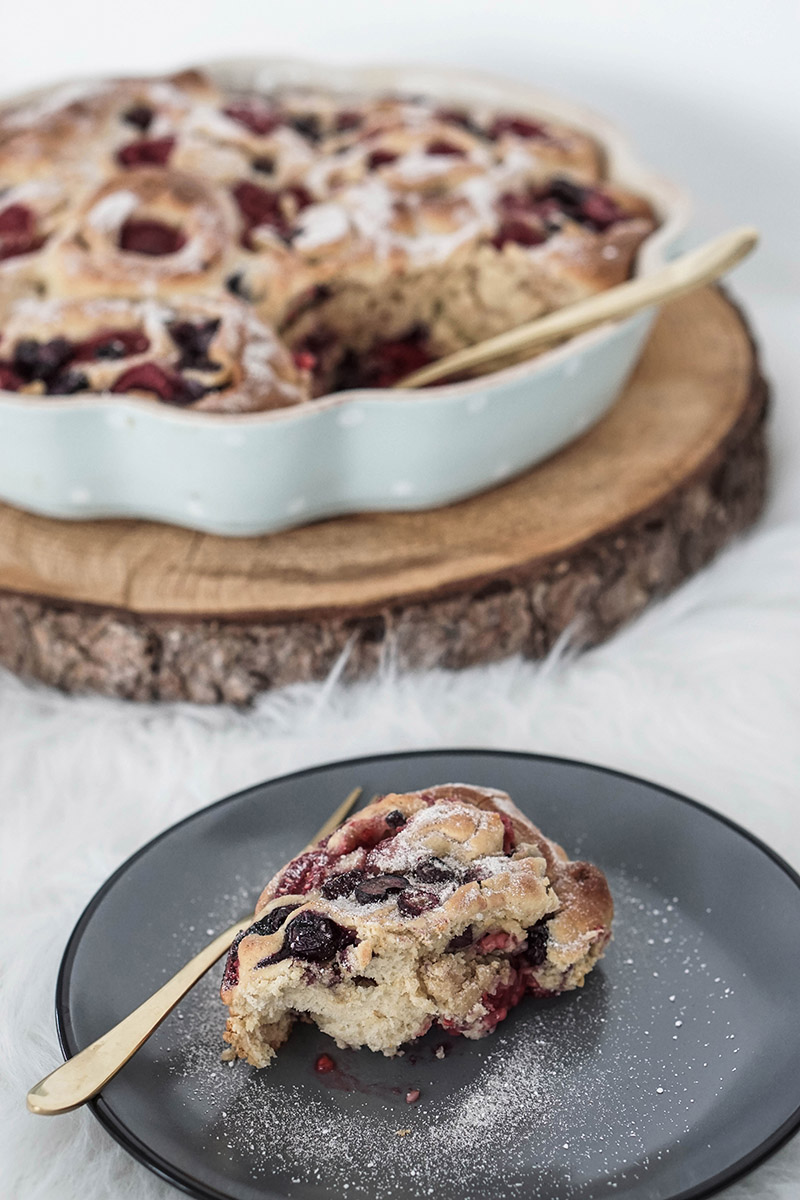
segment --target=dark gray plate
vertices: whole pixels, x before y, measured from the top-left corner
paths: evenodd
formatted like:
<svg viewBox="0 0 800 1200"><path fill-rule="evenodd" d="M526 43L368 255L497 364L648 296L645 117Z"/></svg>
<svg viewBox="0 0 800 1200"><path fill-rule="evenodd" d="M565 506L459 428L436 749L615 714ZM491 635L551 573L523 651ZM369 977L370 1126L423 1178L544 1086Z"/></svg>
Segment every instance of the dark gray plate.
<svg viewBox="0 0 800 1200"><path fill-rule="evenodd" d="M800 877L755 838L701 806L649 783L588 765L512 753L457 751L383 756L313 769L256 787L205 809L155 839L121 867L91 901L68 943L57 987L57 1021L63 1049L69 1057L128 1013L228 922L248 912L270 873L301 847L351 788L362 784L366 795L457 780L503 788L574 856L591 858L606 870L616 899L615 940L584 989L550 1001L525 1000L491 1038L477 1042L431 1034L399 1059L339 1049L310 1026L299 1027L267 1072L219 1062L224 1014L217 995L220 970L212 970L93 1104L95 1115L127 1150L164 1178L198 1197L248 1200L257 1197L503 1200L508 1197L575 1200L603 1197L676 1200L709 1195L756 1164L800 1126ZM314 1059L322 1050L332 1053L338 1069L328 1076L314 1074ZM420 1087L420 1102L407 1105L405 1092ZM445 1040L449 1052L441 1061L434 1048Z"/></svg>

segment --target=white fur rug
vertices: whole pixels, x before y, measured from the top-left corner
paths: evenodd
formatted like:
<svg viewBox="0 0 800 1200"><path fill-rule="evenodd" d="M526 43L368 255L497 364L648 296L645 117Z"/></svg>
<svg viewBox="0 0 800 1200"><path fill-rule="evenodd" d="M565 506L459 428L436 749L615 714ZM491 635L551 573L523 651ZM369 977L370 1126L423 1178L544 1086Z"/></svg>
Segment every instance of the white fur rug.
<svg viewBox="0 0 800 1200"><path fill-rule="evenodd" d="M602 763L655 779L712 805L754 830L800 867L798 800L800 700L800 526L784 523L751 536L613 641L578 659L555 658L540 666L513 661L455 676L439 672L398 679L384 678L346 690L335 684L299 687L266 698L249 714L220 709L138 707L94 699L69 699L7 676L0 678L3 951L0 969L2 1047L1 1196L18 1200L166 1199L173 1192L122 1152L86 1111L47 1121L24 1111L24 1091L59 1060L52 1013L55 980L62 948L85 902L124 858L162 828L207 802L264 778L312 763L360 754L416 747L487 746L535 750ZM729 1190L730 1199L795 1200L800 1192L800 1140L796 1140L750 1177Z"/></svg>

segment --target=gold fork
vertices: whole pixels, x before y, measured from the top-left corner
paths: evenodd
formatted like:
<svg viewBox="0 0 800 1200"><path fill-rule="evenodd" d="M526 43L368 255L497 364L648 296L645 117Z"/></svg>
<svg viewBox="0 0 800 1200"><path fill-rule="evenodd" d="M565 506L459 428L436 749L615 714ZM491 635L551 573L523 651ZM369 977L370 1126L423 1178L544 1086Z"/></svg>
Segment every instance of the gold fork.
<svg viewBox="0 0 800 1200"><path fill-rule="evenodd" d="M394 388L416 388L442 381L466 371L482 373L500 368L518 356L524 356L607 321L621 319L655 304L674 299L716 279L748 255L758 243L758 231L749 227L742 227L728 232L680 256L651 274L636 278L428 364L393 384Z"/></svg>
<svg viewBox="0 0 800 1200"><path fill-rule="evenodd" d="M254 916L249 916L222 932L151 996L118 1024L44 1078L27 1093L27 1107L33 1113L40 1115L57 1115L75 1109L99 1093L149 1037L190 989L229 948L235 937L253 922ZM319 840L335 830L351 810L361 795L362 789L358 786L347 796L304 849L308 850Z"/></svg>

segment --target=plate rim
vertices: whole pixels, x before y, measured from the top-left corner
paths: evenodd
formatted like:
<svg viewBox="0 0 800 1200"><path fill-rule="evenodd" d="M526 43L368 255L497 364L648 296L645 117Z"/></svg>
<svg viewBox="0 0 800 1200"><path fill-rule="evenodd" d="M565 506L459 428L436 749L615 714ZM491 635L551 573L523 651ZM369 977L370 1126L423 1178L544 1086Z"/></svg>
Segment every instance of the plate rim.
<svg viewBox="0 0 800 1200"><path fill-rule="evenodd" d="M248 786L199 808L162 830L124 860L91 897L79 915L63 951L55 987L55 1024L59 1046L66 1062L80 1050L71 1046L72 1030L67 995L74 959L85 928L107 894L134 863L165 838L202 816L269 786L325 772L334 768L358 766L392 758L427 758L439 755L461 755L521 759L564 766L585 768L648 787L664 796L698 810L750 842L782 871L800 892L800 873L766 842L736 821L706 804L647 778L590 761L534 752L470 746L430 748L379 753L329 761L282 774ZM186 1174L145 1145L105 1104L101 1093L86 1105L97 1121L127 1153L162 1180L198 1200L235 1200L231 1192L223 1192ZM770 1135L745 1155L709 1179L671 1196L667 1200L705 1200L745 1176L780 1149L800 1128L800 1108L799 1104L794 1112ZM279 1197L271 1188L262 1194L266 1197ZM525 1193L529 1200L536 1200L532 1193Z"/></svg>

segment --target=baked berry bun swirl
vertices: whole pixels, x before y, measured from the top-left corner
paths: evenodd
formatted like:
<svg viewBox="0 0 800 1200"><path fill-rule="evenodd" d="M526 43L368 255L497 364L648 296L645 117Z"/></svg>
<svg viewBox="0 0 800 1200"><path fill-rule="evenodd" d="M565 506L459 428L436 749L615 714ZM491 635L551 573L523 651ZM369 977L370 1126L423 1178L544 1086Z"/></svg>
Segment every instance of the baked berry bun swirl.
<svg viewBox="0 0 800 1200"><path fill-rule="evenodd" d="M110 80L58 89L0 111L0 317L30 294L53 299L189 299L249 305L258 320L271 326L314 376L314 396L351 387L387 387L420 365L621 282L630 275L640 246L657 225L649 203L609 182L602 148L586 134L545 117L476 103L447 105L425 96L346 94L324 89L289 87L245 94L191 71L165 78Z"/></svg>
<svg viewBox="0 0 800 1200"><path fill-rule="evenodd" d="M483 135L491 139L494 161L502 178L522 180L540 185L557 176L570 179L578 183L589 184L602 180L605 166L601 150L593 140L584 134L555 122L531 117L525 114L495 111L481 114ZM451 111L448 115L458 122L460 114Z"/></svg>
<svg viewBox="0 0 800 1200"><path fill-rule="evenodd" d="M274 111L317 146L320 154L313 173L350 183L372 169L389 166L409 150L408 134L419 152L447 157L464 158L500 166L503 174L522 173L530 182L539 182L558 174L586 183L602 178L604 163L600 148L590 137L553 120L479 106L474 108L442 105L424 97L349 97L296 89L279 93ZM403 185L412 182L413 167L408 169ZM430 164L418 169L424 175Z"/></svg>
<svg viewBox="0 0 800 1200"><path fill-rule="evenodd" d="M175 161L182 169L195 170L229 186L248 179L274 189L301 183L316 157L316 151L308 141L284 121L274 105L261 97L231 96L213 108L196 109L186 124L184 139L178 144Z"/></svg>
<svg viewBox="0 0 800 1200"><path fill-rule="evenodd" d="M28 178L51 173L54 164L70 163L97 184L105 174L119 166L164 165L197 112L224 102L218 89L200 72L188 71L165 78L98 81L52 89L50 93L5 109L0 115L0 175L5 160L19 163Z"/></svg>
<svg viewBox="0 0 800 1200"><path fill-rule="evenodd" d="M377 799L312 848L290 861L267 885L258 900L255 922L232 943L222 982L221 997L229 1012L225 1038L234 1054L261 1068L271 1061L297 1018L312 1020L341 1046L365 1046L389 1056L434 1026L474 1039L489 1035L526 993L548 997L580 986L603 953L612 933L613 903L603 871L589 862L570 861L562 848L545 837L502 792L458 783Z"/></svg>
<svg viewBox="0 0 800 1200"><path fill-rule="evenodd" d="M220 287L233 230L234 212L223 192L193 176L166 168L144 167L122 171L85 199L68 230L52 247L49 257L53 295L69 296L127 296L187 293L210 294Z"/></svg>
<svg viewBox="0 0 800 1200"><path fill-rule="evenodd" d="M62 302L32 301L18 305L14 316L7 322L0 338L0 387L23 394L60 396L87 393L132 395L198 411L236 413L266 410L297 404L309 397L308 374L296 365L288 351L247 307L232 300L129 301L121 298Z"/></svg>

